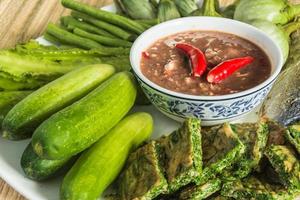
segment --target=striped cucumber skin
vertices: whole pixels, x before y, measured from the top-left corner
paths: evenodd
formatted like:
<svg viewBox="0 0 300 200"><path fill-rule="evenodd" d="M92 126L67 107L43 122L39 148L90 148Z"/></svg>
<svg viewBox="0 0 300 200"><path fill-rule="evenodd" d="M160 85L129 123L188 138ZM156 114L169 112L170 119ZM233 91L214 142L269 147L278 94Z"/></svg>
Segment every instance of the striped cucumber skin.
<svg viewBox="0 0 300 200"><path fill-rule="evenodd" d="M103 136L123 118L134 104L136 96L136 85L132 74L128 72L122 72L115 75L97 88L85 97L68 107L53 115L47 120L34 132L32 141L35 152L41 157L48 159L60 159L72 156L84 150L90 146Z"/></svg>
<svg viewBox="0 0 300 200"><path fill-rule="evenodd" d="M130 152L139 146L143 142L149 138L152 132L153 126L153 121L151 115L144 113L135 113L125 118L106 135L97 142L88 150L84 152L66 176L63 181L60 194L62 200L96 200L103 192L115 179L122 169Z"/></svg>
<svg viewBox="0 0 300 200"><path fill-rule="evenodd" d="M45 120L55 113L83 97L98 86L112 75L115 71L113 67L109 65L98 64L96 65L92 65L79 68L48 84L31 94L15 106L7 115L3 121L3 137L12 140L19 140L29 138L37 127Z"/></svg>
<svg viewBox="0 0 300 200"><path fill-rule="evenodd" d="M0 92L0 130L1 128L2 122L9 111L19 102L31 93L33 91L2 91L4 92Z"/></svg>
<svg viewBox="0 0 300 200"><path fill-rule="evenodd" d="M59 173L63 168L67 168L70 167L70 163L72 162L73 158L66 158L59 160L49 160L40 158L33 150L31 143L26 147L26 148L22 155L21 160L21 166L26 176L27 177L33 180L37 181L41 181L54 177L54 176L59 174Z"/></svg>

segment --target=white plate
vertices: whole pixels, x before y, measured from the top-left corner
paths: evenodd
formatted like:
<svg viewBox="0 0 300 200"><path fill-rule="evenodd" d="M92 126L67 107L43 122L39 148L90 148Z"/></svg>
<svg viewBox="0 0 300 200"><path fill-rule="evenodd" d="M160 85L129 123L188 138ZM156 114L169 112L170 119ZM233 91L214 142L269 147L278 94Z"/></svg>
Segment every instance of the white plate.
<svg viewBox="0 0 300 200"><path fill-rule="evenodd" d="M0 141L0 177L26 198L30 200L59 200L59 190L62 179L62 177L57 178L52 180L40 183L30 180L25 177L23 172L20 166L20 159L23 152L30 140L23 141L17 142L8 141L1 138ZM156 138L163 135L168 134L177 128L179 125L178 123L166 117L159 112L152 106L136 106L131 112L141 111L148 112L153 115L155 128L152 138ZM256 112L254 111L243 118L238 121L240 122L256 121ZM114 6L108 6L103 9L113 12L115 11ZM38 41L43 44L50 44L42 39L43 38L38 38Z"/></svg>

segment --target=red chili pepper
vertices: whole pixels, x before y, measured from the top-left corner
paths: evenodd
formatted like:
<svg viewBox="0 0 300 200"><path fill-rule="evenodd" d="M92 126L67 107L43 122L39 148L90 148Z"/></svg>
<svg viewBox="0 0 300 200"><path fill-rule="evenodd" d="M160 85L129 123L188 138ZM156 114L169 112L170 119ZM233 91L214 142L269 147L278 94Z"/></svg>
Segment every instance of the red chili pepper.
<svg viewBox="0 0 300 200"><path fill-rule="evenodd" d="M237 58L225 61L221 63L210 71L207 76L207 81L210 83L220 83L220 82L228 77L238 70L248 65L254 61L254 58L250 56L245 57Z"/></svg>
<svg viewBox="0 0 300 200"><path fill-rule="evenodd" d="M150 56L148 52L142 52L142 57L146 58L146 59L150 58Z"/></svg>
<svg viewBox="0 0 300 200"><path fill-rule="evenodd" d="M206 71L207 67L207 62L204 53L199 49L191 45L184 43L178 43L174 46L177 48L183 51L184 52L188 55L191 66L191 73L193 77L199 77Z"/></svg>

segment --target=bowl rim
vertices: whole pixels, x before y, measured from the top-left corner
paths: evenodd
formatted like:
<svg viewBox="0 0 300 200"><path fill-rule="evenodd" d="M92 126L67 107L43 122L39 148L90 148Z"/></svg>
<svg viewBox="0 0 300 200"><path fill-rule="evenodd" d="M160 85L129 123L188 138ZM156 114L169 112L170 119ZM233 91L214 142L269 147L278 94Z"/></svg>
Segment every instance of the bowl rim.
<svg viewBox="0 0 300 200"><path fill-rule="evenodd" d="M130 55L130 60L133 71L135 75L139 79L145 84L156 90L161 92L166 95L169 95L174 97L179 98L190 100L194 100L217 101L225 100L234 99L247 96L257 92L261 90L273 82L278 76L281 71L284 64L283 53L278 44L271 39L268 35L261 30L251 25L239 21L226 18L199 16L193 17L186 17L175 19L165 22L161 23L150 28L144 32L136 39L131 48ZM190 20L198 20L202 21L204 20L211 21L215 21L217 20L223 23L229 22L238 24L246 29L254 31L266 38L271 43L275 46L271 49L277 54L280 55L278 59L279 59L274 71L270 77L260 84L247 90L246 90L232 94L220 95L212 96L194 95L177 92L164 88L158 85L150 80L142 73L140 69L140 65L136 66L134 62L138 47L142 44L146 36L153 32L157 31L157 29L161 30L164 26L168 26L174 24L183 23ZM176 31L175 29L174 33L166 34L166 36L182 32L183 31ZM250 42L256 43L249 39ZM154 42L157 40L153 40L153 44ZM267 52L265 53L269 56Z"/></svg>

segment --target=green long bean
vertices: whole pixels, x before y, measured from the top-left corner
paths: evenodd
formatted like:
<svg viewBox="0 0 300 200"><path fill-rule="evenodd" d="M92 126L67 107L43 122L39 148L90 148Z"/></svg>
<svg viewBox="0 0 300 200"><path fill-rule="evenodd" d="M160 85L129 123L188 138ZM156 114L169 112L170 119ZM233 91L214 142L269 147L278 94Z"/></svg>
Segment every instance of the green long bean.
<svg viewBox="0 0 300 200"><path fill-rule="evenodd" d="M132 43L128 41L119 39L115 39L99 35L90 33L78 28L75 28L73 31L73 33L79 36L89 39L93 40L101 44L106 46L119 47L131 47L132 45Z"/></svg>
<svg viewBox="0 0 300 200"><path fill-rule="evenodd" d="M100 55L108 56L115 55L128 55L130 51L130 48L126 48L118 47L119 48L111 47L105 47L98 43L92 40L81 37L69 32L64 30L53 24L49 24L46 32L54 36L60 41L63 43L67 43L68 44L77 46L86 49L91 49L98 53Z"/></svg>
<svg viewBox="0 0 300 200"><path fill-rule="evenodd" d="M89 16L85 14L74 11L70 14L77 19L81 19L86 22L90 23L115 35L122 39L130 41L133 41L136 37L135 35L128 32L116 26L99 20Z"/></svg>
<svg viewBox="0 0 300 200"><path fill-rule="evenodd" d="M145 30L143 26L142 26L138 23L128 18L118 15L117 14L102 10L96 8L82 3L77 2L73 0L62 0L62 5L67 8L81 12L94 17L101 20L108 22L126 29L135 32L136 34L140 34Z"/></svg>
<svg viewBox="0 0 300 200"><path fill-rule="evenodd" d="M87 49L97 48L101 48L102 46L96 42L92 40L80 37L69 32L53 24L49 24L47 28L47 32L55 37L60 41L63 43L72 44L73 44L82 48Z"/></svg>
<svg viewBox="0 0 300 200"><path fill-rule="evenodd" d="M77 20L71 16L64 16L66 17L62 17L61 20L62 23L69 28L70 27L72 27L72 31L75 28L79 28L88 32L89 32L105 36L107 37L116 38L115 36L108 32L104 30L87 23L86 23L82 21Z"/></svg>

